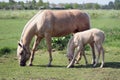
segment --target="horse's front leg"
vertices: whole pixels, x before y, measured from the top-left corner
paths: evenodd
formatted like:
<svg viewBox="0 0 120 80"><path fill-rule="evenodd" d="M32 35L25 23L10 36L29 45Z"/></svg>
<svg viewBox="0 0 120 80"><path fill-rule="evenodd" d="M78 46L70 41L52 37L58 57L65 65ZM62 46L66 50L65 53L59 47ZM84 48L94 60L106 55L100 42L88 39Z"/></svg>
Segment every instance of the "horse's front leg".
<svg viewBox="0 0 120 80"><path fill-rule="evenodd" d="M83 55L79 52L76 59L75 63L78 64L79 64L80 59L81 61L82 56Z"/></svg>
<svg viewBox="0 0 120 80"><path fill-rule="evenodd" d="M78 64L82 57L82 54L85 60L85 64L87 65L88 63L84 50L83 51L82 50L80 54L80 51L75 62L77 64Z"/></svg>
<svg viewBox="0 0 120 80"><path fill-rule="evenodd" d="M51 35L48 33L45 34L46 43L48 48L49 56L49 62L47 66L50 67L52 62L52 52L51 39Z"/></svg>
<svg viewBox="0 0 120 80"><path fill-rule="evenodd" d="M35 37L35 40L31 53L29 64L29 66L30 66L34 65L32 63L34 58L34 54L37 48L37 47L39 44L42 38L43 37Z"/></svg>
<svg viewBox="0 0 120 80"><path fill-rule="evenodd" d="M72 65L73 67L77 56L79 53L80 52L81 54L80 49L77 51L76 52L73 57L73 58L70 63L67 67L68 68L70 68Z"/></svg>

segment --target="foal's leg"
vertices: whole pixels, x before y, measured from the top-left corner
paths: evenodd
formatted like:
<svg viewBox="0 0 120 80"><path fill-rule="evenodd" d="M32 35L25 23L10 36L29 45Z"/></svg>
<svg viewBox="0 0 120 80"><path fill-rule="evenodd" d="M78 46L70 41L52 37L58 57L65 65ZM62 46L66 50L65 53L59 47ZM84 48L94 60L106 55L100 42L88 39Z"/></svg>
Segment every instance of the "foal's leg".
<svg viewBox="0 0 120 80"><path fill-rule="evenodd" d="M101 48L102 58L102 62L100 67L101 69L104 65L104 50L102 45L101 44Z"/></svg>
<svg viewBox="0 0 120 80"><path fill-rule="evenodd" d="M77 54L79 54L75 57L77 57L75 63L78 64L79 64L79 60L80 61L82 57L82 53L78 52ZM79 49L79 46L76 48Z"/></svg>
<svg viewBox="0 0 120 80"><path fill-rule="evenodd" d="M84 53L82 53L84 57L86 65L88 64L87 57L86 59L85 51L82 52Z"/></svg>
<svg viewBox="0 0 120 80"><path fill-rule="evenodd" d="M87 66L88 62L84 51L81 51L81 53L79 52L77 56L77 58L75 62L77 64L78 64L82 57L82 54L85 60L85 63Z"/></svg>
<svg viewBox="0 0 120 80"><path fill-rule="evenodd" d="M91 43L90 44L92 51L92 63L93 65L97 62L95 62L96 58L95 51L94 43L95 42Z"/></svg>
<svg viewBox="0 0 120 80"><path fill-rule="evenodd" d="M73 57L72 62L71 60L70 64L66 67L69 68L74 65L75 60L77 56L80 51L80 49L77 51L76 52Z"/></svg>
<svg viewBox="0 0 120 80"><path fill-rule="evenodd" d="M102 43L96 43L96 47L98 52L98 56L95 64L94 63L94 68L96 66L99 61L101 52L102 54L102 62L100 68L102 68L104 64L104 50L102 46Z"/></svg>
<svg viewBox="0 0 120 80"><path fill-rule="evenodd" d="M79 64L80 59L81 61L82 56L83 55L79 52L77 56L75 57L77 57L75 63L78 64Z"/></svg>
<svg viewBox="0 0 120 80"><path fill-rule="evenodd" d="M45 35L46 43L48 48L49 56L49 62L47 66L50 67L51 66L52 58L52 52L51 39L51 35L48 34L50 33L46 33Z"/></svg>
<svg viewBox="0 0 120 80"><path fill-rule="evenodd" d="M31 53L29 64L29 66L32 66L32 63L34 58L34 54L36 50L36 49L40 42L42 38L43 37L35 37L35 40Z"/></svg>

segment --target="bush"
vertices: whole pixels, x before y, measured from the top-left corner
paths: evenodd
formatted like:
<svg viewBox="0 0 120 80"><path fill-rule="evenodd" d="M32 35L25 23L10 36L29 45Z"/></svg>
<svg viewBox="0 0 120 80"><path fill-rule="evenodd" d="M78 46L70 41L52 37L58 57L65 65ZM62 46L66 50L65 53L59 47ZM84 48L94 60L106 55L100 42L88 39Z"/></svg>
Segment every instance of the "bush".
<svg viewBox="0 0 120 80"><path fill-rule="evenodd" d="M64 37L60 37L52 38L52 47L58 50L62 50L66 48L69 40L70 39L70 35L68 35Z"/></svg>
<svg viewBox="0 0 120 80"><path fill-rule="evenodd" d="M12 52L11 51L11 49L7 47L3 47L5 48L0 49L0 55L4 55L4 54Z"/></svg>

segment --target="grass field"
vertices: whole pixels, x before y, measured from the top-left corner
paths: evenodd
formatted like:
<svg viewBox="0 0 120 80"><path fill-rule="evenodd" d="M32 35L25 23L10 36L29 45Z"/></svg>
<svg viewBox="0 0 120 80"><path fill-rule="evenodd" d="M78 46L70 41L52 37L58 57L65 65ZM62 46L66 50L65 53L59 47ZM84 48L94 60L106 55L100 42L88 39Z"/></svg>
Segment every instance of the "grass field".
<svg viewBox="0 0 120 80"><path fill-rule="evenodd" d="M67 69L66 67L68 63L67 64L67 59L65 55L66 54L66 50L61 51L57 51L53 52L53 66L51 67L46 67L46 65L48 62L48 54L45 48L36 52L34 63L34 66L30 67L26 66L27 67L20 67L17 60L16 55L17 42L19 39L23 28L26 23L37 11L0 11L0 50L7 48L11 50L10 53L5 53L1 55L0 56L0 80L119 80L120 78L120 11L112 10L86 10L90 15L91 19L91 23L92 27L101 29L105 32L106 36L106 39L104 44L105 52L105 66L103 69L99 68L99 64L96 68L92 68L91 61L91 51L86 51L89 62L89 63L86 67L84 64L84 60L83 58L80 62L80 64L75 65L75 68L73 68Z"/></svg>

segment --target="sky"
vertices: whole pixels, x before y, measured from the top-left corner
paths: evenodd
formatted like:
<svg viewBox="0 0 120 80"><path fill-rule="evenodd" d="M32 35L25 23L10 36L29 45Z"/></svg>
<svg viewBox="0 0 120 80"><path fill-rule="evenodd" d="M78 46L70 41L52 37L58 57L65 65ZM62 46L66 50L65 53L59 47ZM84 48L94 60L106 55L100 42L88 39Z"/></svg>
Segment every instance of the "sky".
<svg viewBox="0 0 120 80"><path fill-rule="evenodd" d="M110 2L108 1L113 1L114 3L114 0L43 0L43 2L45 2L49 1L49 3L56 3L54 4L63 3L80 3L78 4L87 3L95 3L104 4L102 5L107 4ZM30 0L14 0L17 1L22 1L26 2L27 1L32 1ZM4 1L8 2L10 0L0 0L0 1ZM37 1L39 0L35 0Z"/></svg>

